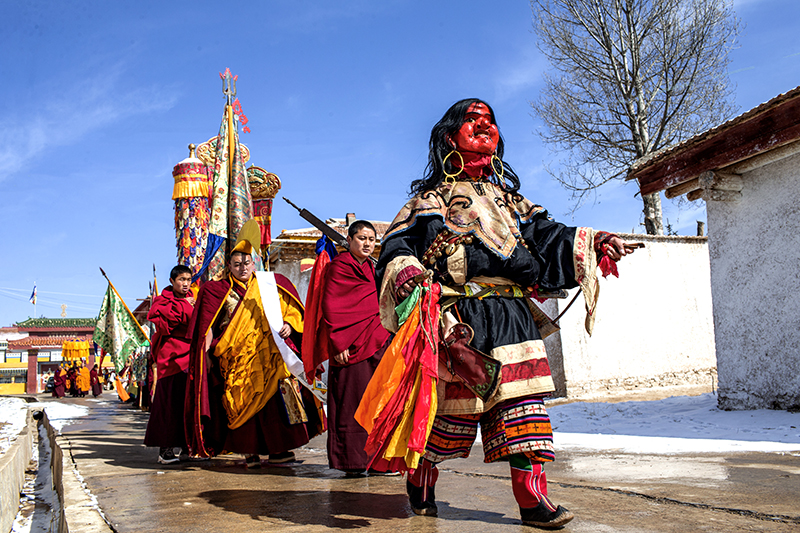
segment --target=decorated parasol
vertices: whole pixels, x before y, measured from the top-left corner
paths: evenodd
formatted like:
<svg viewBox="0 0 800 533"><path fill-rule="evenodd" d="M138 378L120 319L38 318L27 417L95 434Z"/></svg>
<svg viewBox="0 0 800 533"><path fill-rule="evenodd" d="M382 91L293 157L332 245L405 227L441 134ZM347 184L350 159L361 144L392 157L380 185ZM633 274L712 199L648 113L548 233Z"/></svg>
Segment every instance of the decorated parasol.
<svg viewBox="0 0 800 533"><path fill-rule="evenodd" d="M190 152L189 157L177 164L173 169L174 185L172 198L175 202L175 226L177 245L177 257L178 263L189 267L194 275L198 273L202 265L208 240L209 218L209 185L206 165L195 156L195 145L190 143L189 148Z"/></svg>
<svg viewBox="0 0 800 533"><path fill-rule="evenodd" d="M65 360L79 360L83 358L88 359L90 354L89 355L90 341L72 340L70 341L64 341L62 345L62 358Z"/></svg>
<svg viewBox="0 0 800 533"><path fill-rule="evenodd" d="M276 174L268 172L259 166L252 166L247 169L247 173L253 204L254 218L258 221L261 234L261 255L265 260L265 266L268 267L269 263L267 259L269 247L271 243L271 217L273 201L277 193L281 187L281 182Z"/></svg>

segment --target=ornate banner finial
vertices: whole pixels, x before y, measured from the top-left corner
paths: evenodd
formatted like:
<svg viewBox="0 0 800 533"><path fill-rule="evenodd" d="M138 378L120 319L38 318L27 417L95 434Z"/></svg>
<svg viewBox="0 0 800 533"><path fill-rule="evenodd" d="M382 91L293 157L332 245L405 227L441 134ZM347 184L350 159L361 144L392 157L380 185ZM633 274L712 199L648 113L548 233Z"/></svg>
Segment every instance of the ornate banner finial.
<svg viewBox="0 0 800 533"><path fill-rule="evenodd" d="M238 76L233 76L229 68L226 68L224 74L220 72L220 77L223 82L223 93L226 97L228 105L231 105L233 99L236 95L236 83Z"/></svg>

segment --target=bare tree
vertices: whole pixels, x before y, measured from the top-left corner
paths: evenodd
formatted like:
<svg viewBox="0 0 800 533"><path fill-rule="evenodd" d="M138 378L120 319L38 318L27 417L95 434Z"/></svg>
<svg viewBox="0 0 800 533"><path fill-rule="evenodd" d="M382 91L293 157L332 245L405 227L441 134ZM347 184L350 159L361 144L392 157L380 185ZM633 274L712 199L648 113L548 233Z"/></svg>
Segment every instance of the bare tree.
<svg viewBox="0 0 800 533"><path fill-rule="evenodd" d="M568 150L568 155L554 176L572 195L575 210L600 186L613 180L622 179L634 161L667 146L677 143L728 118L734 110L727 72L728 56L739 30L731 0L531 0L535 31L539 39L539 48L550 61L552 69L544 78L545 86L538 101L530 104L546 126L541 138L557 150ZM663 234L660 194L654 193L643 197L646 230L650 234Z"/></svg>

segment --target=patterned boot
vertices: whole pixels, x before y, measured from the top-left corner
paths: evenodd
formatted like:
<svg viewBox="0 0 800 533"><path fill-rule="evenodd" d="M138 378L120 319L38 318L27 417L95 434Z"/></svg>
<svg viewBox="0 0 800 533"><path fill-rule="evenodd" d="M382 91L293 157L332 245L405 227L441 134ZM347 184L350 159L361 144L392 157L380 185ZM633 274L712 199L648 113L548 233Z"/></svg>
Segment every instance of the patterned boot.
<svg viewBox="0 0 800 533"><path fill-rule="evenodd" d="M409 502L413 512L418 515L429 516L437 516L438 509L435 503L435 484L438 477L438 470L434 464L429 461L422 459L414 472L408 476L407 485L407 491L409 498Z"/></svg>
<svg viewBox="0 0 800 533"><path fill-rule="evenodd" d="M523 455L511 455L510 460L513 493L520 508L521 517L523 524L546 529L556 529L562 527L574 518L573 513L561 506L555 506L547 496L547 485L546 476L541 462L535 461Z"/></svg>

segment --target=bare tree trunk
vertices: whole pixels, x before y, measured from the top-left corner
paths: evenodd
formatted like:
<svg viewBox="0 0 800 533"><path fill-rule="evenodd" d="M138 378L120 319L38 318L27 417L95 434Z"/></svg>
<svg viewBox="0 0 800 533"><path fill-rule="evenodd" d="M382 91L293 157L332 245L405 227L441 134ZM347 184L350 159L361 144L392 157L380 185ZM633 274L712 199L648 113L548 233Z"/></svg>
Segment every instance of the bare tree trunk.
<svg viewBox="0 0 800 533"><path fill-rule="evenodd" d="M647 234L654 235L663 235L663 230L662 211L660 193L658 192L653 193L642 196L644 207L643 209L645 226Z"/></svg>

